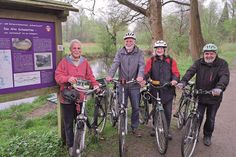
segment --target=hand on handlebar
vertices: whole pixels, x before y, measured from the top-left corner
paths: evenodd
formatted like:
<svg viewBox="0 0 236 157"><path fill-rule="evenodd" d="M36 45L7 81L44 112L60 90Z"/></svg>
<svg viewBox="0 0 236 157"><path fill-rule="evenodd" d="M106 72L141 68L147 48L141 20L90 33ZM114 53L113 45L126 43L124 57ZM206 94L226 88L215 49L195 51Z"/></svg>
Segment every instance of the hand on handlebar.
<svg viewBox="0 0 236 157"><path fill-rule="evenodd" d="M212 88L212 95L215 96L220 96L220 95L222 91L222 90L218 88L214 88L213 90Z"/></svg>
<svg viewBox="0 0 236 157"><path fill-rule="evenodd" d="M76 84L77 82L77 78L72 76L72 78L71 76L68 80L68 82L72 84Z"/></svg>
<svg viewBox="0 0 236 157"><path fill-rule="evenodd" d="M114 79L110 76L107 76L106 79L107 82L110 82Z"/></svg>
<svg viewBox="0 0 236 157"><path fill-rule="evenodd" d="M178 82L175 80L173 80L170 82L172 86L176 86Z"/></svg>
<svg viewBox="0 0 236 157"><path fill-rule="evenodd" d="M175 86L179 88L179 89L183 89L184 88L184 84L183 83L179 83Z"/></svg>
<svg viewBox="0 0 236 157"><path fill-rule="evenodd" d="M101 90L99 86L97 85L96 85L92 88L95 89L96 89L96 93L99 93Z"/></svg>

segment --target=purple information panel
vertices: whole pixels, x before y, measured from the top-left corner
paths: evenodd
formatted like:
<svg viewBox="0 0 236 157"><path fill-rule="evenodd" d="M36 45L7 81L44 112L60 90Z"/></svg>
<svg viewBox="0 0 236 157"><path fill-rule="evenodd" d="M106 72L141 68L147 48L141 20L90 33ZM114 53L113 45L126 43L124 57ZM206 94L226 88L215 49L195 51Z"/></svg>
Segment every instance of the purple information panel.
<svg viewBox="0 0 236 157"><path fill-rule="evenodd" d="M33 89L55 86L56 84L54 80L54 73L56 66L56 58L55 35L55 27L53 22L46 22L36 21L22 20L4 19L0 18L0 94L11 93Z"/></svg>

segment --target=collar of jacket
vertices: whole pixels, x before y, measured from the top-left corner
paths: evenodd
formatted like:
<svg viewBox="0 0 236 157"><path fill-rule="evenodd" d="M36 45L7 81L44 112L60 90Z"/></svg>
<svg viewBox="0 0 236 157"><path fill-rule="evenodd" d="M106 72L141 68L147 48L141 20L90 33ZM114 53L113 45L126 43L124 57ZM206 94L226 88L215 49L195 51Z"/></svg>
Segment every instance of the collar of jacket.
<svg viewBox="0 0 236 157"><path fill-rule="evenodd" d="M129 53L127 51L125 47L125 45L121 50L121 54L132 55L130 54L138 53L139 48L135 45L133 51Z"/></svg>
<svg viewBox="0 0 236 157"><path fill-rule="evenodd" d="M211 67L213 67L217 65L218 57L218 55L217 55L214 61L212 62L214 63L206 63L204 60L204 58L201 58L200 61L201 64Z"/></svg>
<svg viewBox="0 0 236 157"><path fill-rule="evenodd" d="M71 55L67 56L66 55L66 59L69 63L73 64L73 61ZM79 65L86 59L82 56L81 55L78 61L79 62L78 66Z"/></svg>

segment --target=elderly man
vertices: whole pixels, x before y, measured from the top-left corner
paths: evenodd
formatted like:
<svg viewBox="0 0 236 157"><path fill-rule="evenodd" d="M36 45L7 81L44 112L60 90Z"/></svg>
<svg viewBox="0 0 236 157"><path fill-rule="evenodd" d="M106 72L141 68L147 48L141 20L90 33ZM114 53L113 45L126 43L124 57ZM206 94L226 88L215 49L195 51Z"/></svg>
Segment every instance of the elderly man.
<svg viewBox="0 0 236 157"><path fill-rule="evenodd" d="M120 49L117 53L115 57L112 65L107 77L107 81L111 81L117 70L118 68L119 70L119 79L129 81L133 79L135 79L139 82L143 82L144 72L144 65L145 67L143 52L135 45L136 37L134 33L130 32L129 32L125 34L124 39L124 47ZM125 89L125 103L127 106L128 100L128 96L130 99L132 108L131 123L132 133L136 136L141 138L141 134L137 129L139 125L139 109L140 89L140 85L137 83L135 83Z"/></svg>
<svg viewBox="0 0 236 157"><path fill-rule="evenodd" d="M200 116L200 123L201 125L204 115L206 109L206 120L204 125L203 132L204 136L203 141L206 146L211 146L211 138L214 130L215 118L218 109L222 100L223 92L226 88L229 82L230 73L229 72L228 65L226 61L218 57L217 52L217 45L211 44L206 44L203 48L203 57L196 61L186 72L181 81L177 86L181 88L186 85L186 84L196 73L196 89L212 90L212 95L200 95L199 100L198 109Z"/></svg>

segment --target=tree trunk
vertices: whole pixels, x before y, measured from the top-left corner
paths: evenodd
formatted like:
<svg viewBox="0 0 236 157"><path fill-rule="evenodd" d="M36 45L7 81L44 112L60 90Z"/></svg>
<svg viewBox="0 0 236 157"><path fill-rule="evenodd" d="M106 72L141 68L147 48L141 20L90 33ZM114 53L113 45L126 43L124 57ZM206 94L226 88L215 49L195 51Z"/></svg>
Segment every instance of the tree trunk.
<svg viewBox="0 0 236 157"><path fill-rule="evenodd" d="M117 0L119 3L128 7L133 10L142 14L148 18L151 29L152 39L153 43L154 42L157 40L163 39L163 35L162 18L162 5L161 1L163 0L148 0L149 2L148 7L149 8L145 9L139 6L134 3L129 2L131 1L125 0Z"/></svg>
<svg viewBox="0 0 236 157"><path fill-rule="evenodd" d="M149 21L150 27L151 27L152 41L154 42L158 40L163 40L163 35L162 18L162 7L161 0L150 0L150 3L147 16Z"/></svg>
<svg viewBox="0 0 236 157"><path fill-rule="evenodd" d="M190 51L192 58L193 61L197 60L200 57L204 43L204 40L202 35L201 28L200 19L198 9L198 0L191 0L190 9L190 24L189 41Z"/></svg>

